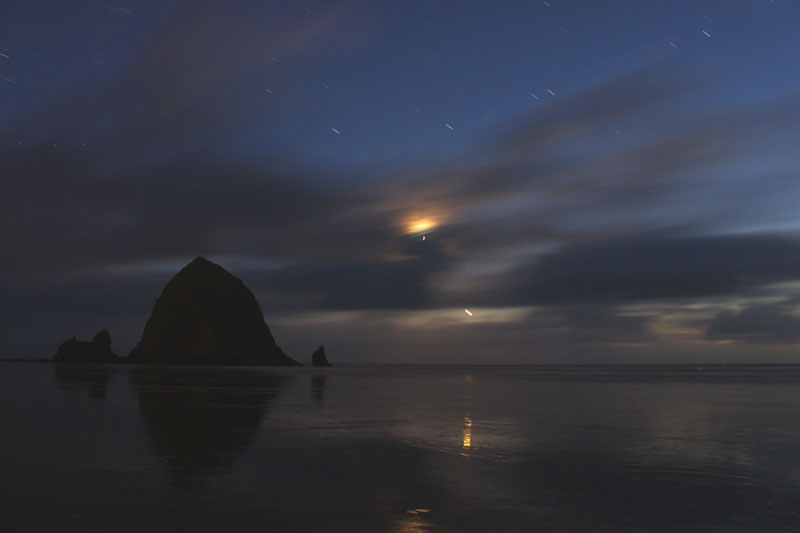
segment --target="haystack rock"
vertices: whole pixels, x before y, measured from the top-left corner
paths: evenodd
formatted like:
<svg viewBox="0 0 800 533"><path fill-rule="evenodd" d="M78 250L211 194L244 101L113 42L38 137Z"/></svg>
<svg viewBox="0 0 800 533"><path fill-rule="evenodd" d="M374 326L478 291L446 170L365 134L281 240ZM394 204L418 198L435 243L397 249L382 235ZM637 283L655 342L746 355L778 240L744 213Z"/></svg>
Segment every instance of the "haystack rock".
<svg viewBox="0 0 800 533"><path fill-rule="evenodd" d="M80 341L73 337L65 341L59 346L58 351L54 358L54 362L65 363L101 363L114 362L117 356L111 350L111 339L109 331L103 328L93 339L92 342Z"/></svg>
<svg viewBox="0 0 800 533"><path fill-rule="evenodd" d="M318 349L312 354L312 367L330 367L332 366L327 359L325 352L324 346L320 345Z"/></svg>
<svg viewBox="0 0 800 533"><path fill-rule="evenodd" d="M262 311L254 296L239 279L220 266L199 256L167 283L157 301L144 329L142 339L130 354L129 361L135 363L159 363L182 364L303 366L284 354L277 345L264 319Z"/></svg>

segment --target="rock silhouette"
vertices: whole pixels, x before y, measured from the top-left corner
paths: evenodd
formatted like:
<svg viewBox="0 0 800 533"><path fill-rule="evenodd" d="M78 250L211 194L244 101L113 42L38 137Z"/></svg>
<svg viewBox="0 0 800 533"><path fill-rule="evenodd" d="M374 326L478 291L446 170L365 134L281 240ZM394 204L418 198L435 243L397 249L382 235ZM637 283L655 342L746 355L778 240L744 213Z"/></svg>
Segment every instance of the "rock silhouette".
<svg viewBox="0 0 800 533"><path fill-rule="evenodd" d="M284 354L277 345L265 321L260 307L254 296L239 279L220 266L199 256L184 268L166 284L146 324L142 338L129 357L130 362L137 363L303 366Z"/></svg>
<svg viewBox="0 0 800 533"><path fill-rule="evenodd" d="M59 347L57 353L54 357L54 361L60 363L106 363L116 361L116 355L111 350L111 339L109 331L103 328L93 339L92 342L80 341L73 337L63 342Z"/></svg>
<svg viewBox="0 0 800 533"><path fill-rule="evenodd" d="M323 345L320 345L318 349L312 354L312 366L317 367L330 367L332 366L327 359Z"/></svg>

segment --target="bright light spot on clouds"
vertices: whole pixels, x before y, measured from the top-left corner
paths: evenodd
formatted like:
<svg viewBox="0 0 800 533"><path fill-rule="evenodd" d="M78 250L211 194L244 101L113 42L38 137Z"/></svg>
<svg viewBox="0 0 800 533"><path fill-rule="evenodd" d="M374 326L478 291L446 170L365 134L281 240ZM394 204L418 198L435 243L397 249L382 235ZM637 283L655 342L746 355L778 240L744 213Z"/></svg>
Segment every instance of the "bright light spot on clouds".
<svg viewBox="0 0 800 533"><path fill-rule="evenodd" d="M406 233L411 234L418 234L427 232L433 229L439 225L438 221L433 217L423 217L410 220L406 223Z"/></svg>
<svg viewBox="0 0 800 533"><path fill-rule="evenodd" d="M469 315L469 316L473 316L473 313L468 309L464 309L465 313Z"/></svg>
<svg viewBox="0 0 800 533"><path fill-rule="evenodd" d="M435 329L445 327L451 327L458 328L467 327L463 319L458 313L468 311L464 309L443 308L435 310L394 312L385 316L395 327L420 329ZM528 319L531 311L530 307L487 308L469 309L473 316L469 324L499 323L517 323Z"/></svg>
<svg viewBox="0 0 800 533"><path fill-rule="evenodd" d="M266 314L267 324L293 327L330 325L340 327L350 324L370 325L370 327L388 327L402 329L436 329L444 327L462 328L467 327L459 313L464 309L445 308L436 310L392 311L371 310L367 311L330 311L287 313L278 313L274 316ZM529 319L532 307L508 307L506 308L484 308L476 309L470 324L502 323L518 323Z"/></svg>

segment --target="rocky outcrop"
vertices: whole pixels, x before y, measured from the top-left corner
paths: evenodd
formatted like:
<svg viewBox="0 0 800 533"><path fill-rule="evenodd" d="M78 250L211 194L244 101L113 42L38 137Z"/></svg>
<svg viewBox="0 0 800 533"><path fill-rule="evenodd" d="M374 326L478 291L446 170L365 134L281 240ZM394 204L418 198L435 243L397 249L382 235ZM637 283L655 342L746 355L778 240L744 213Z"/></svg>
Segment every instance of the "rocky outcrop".
<svg viewBox="0 0 800 533"><path fill-rule="evenodd" d="M166 284L146 324L142 338L129 357L131 363L160 363L185 364L301 366L297 362L285 355L277 345L264 319L262 311L255 297L240 280L218 265L198 256Z"/></svg>
<svg viewBox="0 0 800 533"><path fill-rule="evenodd" d="M312 367L330 367L332 366L327 359L325 352L324 346L320 345L318 349L312 354Z"/></svg>
<svg viewBox="0 0 800 533"><path fill-rule="evenodd" d="M103 363L114 362L117 356L111 350L111 339L109 331L103 328L93 339L92 342L80 341L74 337L63 342L59 347L57 353L54 358L54 361L60 363Z"/></svg>

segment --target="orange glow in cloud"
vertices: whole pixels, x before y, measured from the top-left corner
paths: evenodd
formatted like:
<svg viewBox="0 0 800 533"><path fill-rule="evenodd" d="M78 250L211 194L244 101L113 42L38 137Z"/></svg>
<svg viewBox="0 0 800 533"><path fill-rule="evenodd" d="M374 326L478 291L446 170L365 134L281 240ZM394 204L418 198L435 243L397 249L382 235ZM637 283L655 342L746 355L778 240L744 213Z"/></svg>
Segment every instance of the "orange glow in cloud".
<svg viewBox="0 0 800 533"><path fill-rule="evenodd" d="M433 229L439 225L437 220L432 217L422 217L409 220L406 224L406 233L411 234L419 234L427 232Z"/></svg>

